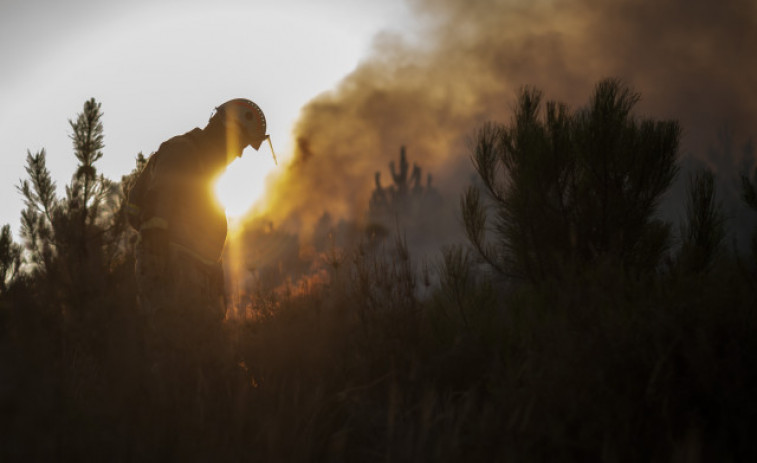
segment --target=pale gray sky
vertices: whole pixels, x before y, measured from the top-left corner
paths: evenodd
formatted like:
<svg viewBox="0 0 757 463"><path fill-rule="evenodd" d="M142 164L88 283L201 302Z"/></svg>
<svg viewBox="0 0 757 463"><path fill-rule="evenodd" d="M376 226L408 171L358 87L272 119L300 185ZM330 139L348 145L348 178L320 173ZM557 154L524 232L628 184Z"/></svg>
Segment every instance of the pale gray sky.
<svg viewBox="0 0 757 463"><path fill-rule="evenodd" d="M340 0L311 1L303 0L264 1L222 0L209 1L141 0L122 2L87 0L2 0L0 14L0 224L10 223L18 240L20 211L24 207L15 187L25 175L24 164L27 149L33 152L46 148L49 168L60 189L69 182L76 165L71 146L68 121L81 111L83 103L92 96L103 104L106 153L98 165L100 172L115 180L132 169L137 152L152 153L164 139L205 124L213 107L232 97L249 97L258 103L266 113L277 156L285 158L290 148L289 132L302 106L317 95L332 88L367 55L376 32L402 29L411 21L403 0L360 1ZM248 150L229 185L237 196L246 195L254 160L268 155L261 147L264 156Z"/></svg>

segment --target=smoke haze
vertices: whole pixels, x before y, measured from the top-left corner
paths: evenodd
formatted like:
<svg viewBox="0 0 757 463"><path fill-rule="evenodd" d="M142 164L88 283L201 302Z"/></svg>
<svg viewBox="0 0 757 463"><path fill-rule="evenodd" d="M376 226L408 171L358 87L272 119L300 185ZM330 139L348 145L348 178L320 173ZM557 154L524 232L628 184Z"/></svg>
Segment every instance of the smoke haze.
<svg viewBox="0 0 757 463"><path fill-rule="evenodd" d="M757 125L757 59L757 4L751 0L724 0L617 1L411 0L411 8L418 20L418 29L404 36L387 34L376 37L374 51L334 90L317 97L304 108L294 132L298 144L291 163L272 189L269 216L280 223L312 224L327 210L335 217L359 220L365 216L376 170L386 174L389 161L396 160L400 145L408 146L408 159L434 175L434 183L448 199L450 217L457 213L457 196L472 174L467 141L484 120L507 122L518 90L527 85L543 90L547 99L564 101L575 108L586 102L596 82L605 77L620 77L643 95L638 115L679 120L684 130L681 156L692 156L720 173L727 168L753 165L753 154L746 143ZM727 129L732 144L746 144L746 149L717 150L718 134Z"/></svg>

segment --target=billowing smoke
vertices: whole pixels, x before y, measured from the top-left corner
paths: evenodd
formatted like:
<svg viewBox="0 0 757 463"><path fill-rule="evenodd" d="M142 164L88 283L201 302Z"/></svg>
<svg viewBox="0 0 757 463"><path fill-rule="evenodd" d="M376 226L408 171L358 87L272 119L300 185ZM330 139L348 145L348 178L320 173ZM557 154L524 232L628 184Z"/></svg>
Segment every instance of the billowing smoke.
<svg viewBox="0 0 757 463"><path fill-rule="evenodd" d="M411 7L418 20L418 29L405 35L385 34L377 37L373 53L334 90L317 97L304 108L295 132L297 147L291 163L272 190L269 215L278 223L312 224L327 210L334 218L363 219L373 187L373 172L381 171L387 180L389 162L396 159L401 145L407 146L408 159L434 175L434 184L448 200L444 210L455 216L460 188L470 181L471 170L467 141L484 120L508 121L517 90L526 85L542 89L548 99L561 100L575 107L584 104L597 80L618 76L643 95L638 111L647 117L679 119L685 131L681 154L698 159L719 173L730 166L751 167L753 152L743 147L757 126L757 6L753 0L614 0L411 0ZM719 148L723 132L728 134L731 151Z"/></svg>

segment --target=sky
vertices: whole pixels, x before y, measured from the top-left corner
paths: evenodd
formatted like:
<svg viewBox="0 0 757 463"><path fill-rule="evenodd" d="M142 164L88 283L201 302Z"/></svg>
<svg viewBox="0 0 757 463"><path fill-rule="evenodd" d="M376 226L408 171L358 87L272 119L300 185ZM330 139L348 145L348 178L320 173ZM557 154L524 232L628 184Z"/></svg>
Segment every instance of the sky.
<svg viewBox="0 0 757 463"><path fill-rule="evenodd" d="M46 149L48 166L61 194L76 169L68 121L81 112L85 101L93 97L102 104L105 141L104 156L97 166L100 173L116 181L133 169L137 152L152 153L165 139L205 125L214 107L231 98L244 97L259 103L266 115L276 154L284 163L291 148L291 131L302 107L314 97L333 88L338 81L354 69L370 50L377 32L401 27L408 17L406 5L400 0L375 2L282 0L277 2L232 0L200 1L144 1L119 2L90 0L4 0L0 6L0 173L0 224L11 224L14 236L19 237L19 216L24 204L15 187L24 176L25 153ZM249 148L230 170L224 194L242 199L228 207L237 213L244 209L244 197L256 194L254 174L274 167L266 146L257 153Z"/></svg>

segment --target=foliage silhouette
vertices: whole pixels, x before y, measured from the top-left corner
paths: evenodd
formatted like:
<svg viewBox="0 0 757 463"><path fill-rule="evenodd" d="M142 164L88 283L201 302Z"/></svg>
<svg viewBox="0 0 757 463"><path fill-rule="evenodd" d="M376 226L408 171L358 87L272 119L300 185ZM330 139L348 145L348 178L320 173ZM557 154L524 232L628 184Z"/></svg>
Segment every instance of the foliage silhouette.
<svg viewBox="0 0 757 463"><path fill-rule="evenodd" d="M9 225L4 225L0 234L0 294L4 293L13 282L19 272L21 265L21 247L13 241Z"/></svg>
<svg viewBox="0 0 757 463"><path fill-rule="evenodd" d="M742 188L742 199L751 209L757 212L757 171L755 171L751 180L747 174L742 174L741 178ZM753 263L757 264L757 230L753 231L751 241L751 246L753 261Z"/></svg>
<svg viewBox="0 0 757 463"><path fill-rule="evenodd" d="M55 278L63 278L63 274L53 275L55 271L62 272L75 279L87 265L106 267L119 257L119 249L107 248L109 243L125 230L116 226L119 221L113 219L117 214L119 198L119 185L98 174L94 163L103 156L103 133L101 105L92 99L86 102L76 121L69 121L73 132L71 136L74 147L74 153L79 163L70 183L66 185L64 198L57 198L55 184L46 165L46 154L44 149L35 154L28 153L26 169L29 179L22 181L18 188L25 200L26 209L22 213L22 232L28 259L37 271ZM77 268L53 268L63 262L77 266Z"/></svg>
<svg viewBox="0 0 757 463"><path fill-rule="evenodd" d="M617 80L607 79L598 84L588 106L574 113L564 104L549 101L542 110L542 94L537 90L527 88L521 92L511 125L486 124L477 135L472 159L495 215L493 231L495 242L489 245L485 239L488 220L487 205L473 186L461 199L464 220L469 239L485 260L501 273L533 282L559 276L566 266L581 268L599 259L616 260L629 270L644 272L655 268L668 245L669 227L652 218L660 197L670 185L677 171L676 158L681 129L675 121L639 120L632 115L632 110L641 97Z"/></svg>
<svg viewBox="0 0 757 463"><path fill-rule="evenodd" d="M375 186L369 204L369 218L372 223L387 228L391 228L399 218L405 219L410 223L421 216L421 211L433 206L439 201L438 194L432 186L432 176L428 173L426 186L422 185L422 169L414 163L411 175L406 153L406 149L403 145L400 150L399 168L397 168L394 161L390 161L389 165L393 183L386 187L382 186L379 172L375 172Z"/></svg>
<svg viewBox="0 0 757 463"><path fill-rule="evenodd" d="M716 201L715 180L713 172L706 169L692 175L689 179L686 209L686 222L681 225L682 246L679 255L679 260L684 269L691 272L698 273L709 271L721 250L725 237L725 220L722 209Z"/></svg>
<svg viewBox="0 0 757 463"><path fill-rule="evenodd" d="M103 137L101 105L92 99L85 102L82 113L70 122L77 168L62 197L57 197L55 184L47 167L45 150L27 154L27 178L20 182L18 189L24 198L25 206L21 216L24 271L8 292L9 296L2 304L8 307L8 335L24 362L15 365L14 374L26 382L16 386L28 388L29 393L51 398L28 408L29 420L45 419L59 414L70 427L70 431L52 422L60 439L81 440L77 433L83 432L104 414L113 413L116 407L112 401L126 396L123 387L107 391L105 387L123 379L125 385L131 384L133 362L138 361L133 342L134 319L129 315L133 298L133 280L128 269L134 265L128 249L123 246L125 228L119 225L118 213L121 199L119 185L98 174L94 163L102 158ZM40 456L55 446L54 434L39 446ZM23 433L31 421L22 420L15 423ZM120 329L108 329L116 324Z"/></svg>

